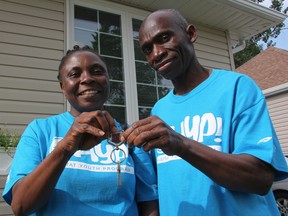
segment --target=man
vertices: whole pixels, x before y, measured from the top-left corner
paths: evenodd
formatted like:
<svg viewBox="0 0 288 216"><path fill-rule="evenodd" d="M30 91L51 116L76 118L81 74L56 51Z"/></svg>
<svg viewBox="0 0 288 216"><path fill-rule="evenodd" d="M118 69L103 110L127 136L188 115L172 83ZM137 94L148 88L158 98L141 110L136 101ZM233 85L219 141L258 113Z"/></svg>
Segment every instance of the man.
<svg viewBox="0 0 288 216"><path fill-rule="evenodd" d="M220 216L231 215L279 215L275 200L270 189L274 179L279 179L287 177L287 167L279 143L269 116L264 96L256 84L247 76L230 71L211 69L206 69L198 62L193 45L197 38L196 30L193 25L189 25L180 13L174 10L159 10L149 15L142 23L139 33L139 42L149 64L161 75L165 78L172 81L174 88L169 94L157 102L153 108L150 117L134 123L125 132L122 139L138 147L145 143L142 147L146 152L151 150L157 167L160 210L160 215L168 216L183 215Z"/></svg>

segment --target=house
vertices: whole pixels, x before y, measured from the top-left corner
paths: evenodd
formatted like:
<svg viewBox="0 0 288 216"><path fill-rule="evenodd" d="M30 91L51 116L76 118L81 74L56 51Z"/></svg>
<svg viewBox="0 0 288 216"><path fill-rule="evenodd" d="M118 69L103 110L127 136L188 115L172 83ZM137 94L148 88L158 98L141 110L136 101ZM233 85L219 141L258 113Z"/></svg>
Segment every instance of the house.
<svg viewBox="0 0 288 216"><path fill-rule="evenodd" d="M288 88L288 51L280 49L273 47L268 47L268 48L247 62L236 69L236 71L243 73L249 76L255 80L255 81L263 91L263 92L266 97L270 115L272 120L281 145L284 154L288 155Z"/></svg>
<svg viewBox="0 0 288 216"><path fill-rule="evenodd" d="M148 67L138 44L138 32L141 21L149 12L162 8L176 8L198 29L198 39L195 45L196 53L202 65L208 68L234 69L233 53L242 49L244 40L272 26L281 22L287 17L283 14L267 8L248 0L180 0L176 1L168 0L46 0L7 0L0 3L0 127L5 127L21 134L27 125L32 119L44 117L63 112L69 109L69 105L60 90L57 78L57 70L60 60L67 50L75 44L84 44L92 46L105 58L110 68L111 97L105 107L115 118L121 122L131 123L148 115L154 103L169 91L171 83L164 80ZM2 209L3 201L0 200L0 215L4 214ZM241 46L233 48L239 41ZM1 189L4 181L0 180Z"/></svg>

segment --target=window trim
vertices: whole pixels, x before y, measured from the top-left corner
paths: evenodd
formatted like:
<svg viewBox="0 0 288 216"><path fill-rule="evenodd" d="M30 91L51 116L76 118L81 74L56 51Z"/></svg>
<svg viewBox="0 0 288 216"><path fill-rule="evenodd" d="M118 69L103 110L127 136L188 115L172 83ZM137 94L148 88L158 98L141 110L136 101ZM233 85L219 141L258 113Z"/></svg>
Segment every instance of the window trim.
<svg viewBox="0 0 288 216"><path fill-rule="evenodd" d="M94 1L90 0L66 0L66 26L67 30L66 39L66 50L70 48L75 44L74 31L74 5L77 5L90 8L97 10L100 10L115 14L120 15L121 19L121 30L123 50L123 67L124 75L125 97L126 113L127 123L130 124L140 119L139 118L137 88L136 75L135 60L133 39L132 30L132 18L142 20L147 16L149 12L107 1L98 0ZM70 105L67 101L67 110L70 110Z"/></svg>

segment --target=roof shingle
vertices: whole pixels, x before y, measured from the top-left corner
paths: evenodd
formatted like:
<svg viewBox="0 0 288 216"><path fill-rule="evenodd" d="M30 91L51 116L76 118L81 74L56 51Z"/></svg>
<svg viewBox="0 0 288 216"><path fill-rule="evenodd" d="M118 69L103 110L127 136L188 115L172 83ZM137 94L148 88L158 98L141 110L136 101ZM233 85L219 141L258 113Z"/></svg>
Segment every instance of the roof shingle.
<svg viewBox="0 0 288 216"><path fill-rule="evenodd" d="M273 47L268 47L268 48L253 58L236 69L239 72L247 75L251 77L257 83L259 87L263 90L276 86L286 83L288 83L288 51Z"/></svg>

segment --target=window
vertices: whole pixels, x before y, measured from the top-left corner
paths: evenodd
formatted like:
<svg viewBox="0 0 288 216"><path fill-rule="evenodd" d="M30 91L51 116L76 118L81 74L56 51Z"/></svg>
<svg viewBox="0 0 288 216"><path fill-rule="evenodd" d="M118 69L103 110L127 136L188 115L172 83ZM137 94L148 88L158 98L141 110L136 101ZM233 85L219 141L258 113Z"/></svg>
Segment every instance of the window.
<svg viewBox="0 0 288 216"><path fill-rule="evenodd" d="M152 107L157 101L168 93L172 87L171 81L166 80L157 74L148 64L145 59L145 57L139 45L139 30L142 20L132 19L133 31L133 38L135 57L136 76L137 80L138 103L139 115L139 119L149 116Z"/></svg>
<svg viewBox="0 0 288 216"><path fill-rule="evenodd" d="M104 108L109 111L115 119L122 123L137 120L149 116L152 107L158 99L166 95L172 86L171 82L163 79L148 65L140 48L138 38L141 19L131 18L133 15L122 17L123 15L84 6L74 5L74 39L76 43L91 46L104 58L108 66L111 86L111 94L109 99ZM124 28L129 30L128 35L131 35L131 41L129 38L123 38L123 34ZM133 55L129 54L128 48L123 48L125 39L128 45L132 49ZM137 91L125 90L126 85L131 86L136 85ZM134 64L132 68L123 65L125 60L130 64ZM128 109L136 112L127 113ZM137 116L131 117L133 113L137 113ZM131 73L136 73L136 76L132 76ZM127 26L132 24L132 26Z"/></svg>
<svg viewBox="0 0 288 216"><path fill-rule="evenodd" d="M110 85L111 87L109 100L105 105L105 109L112 113L114 118L118 120L121 123L126 122L125 101L124 76L123 71L123 64L122 43L121 30L120 15L117 15L97 10L75 5L74 28L75 42L93 47L105 60L109 69Z"/></svg>

